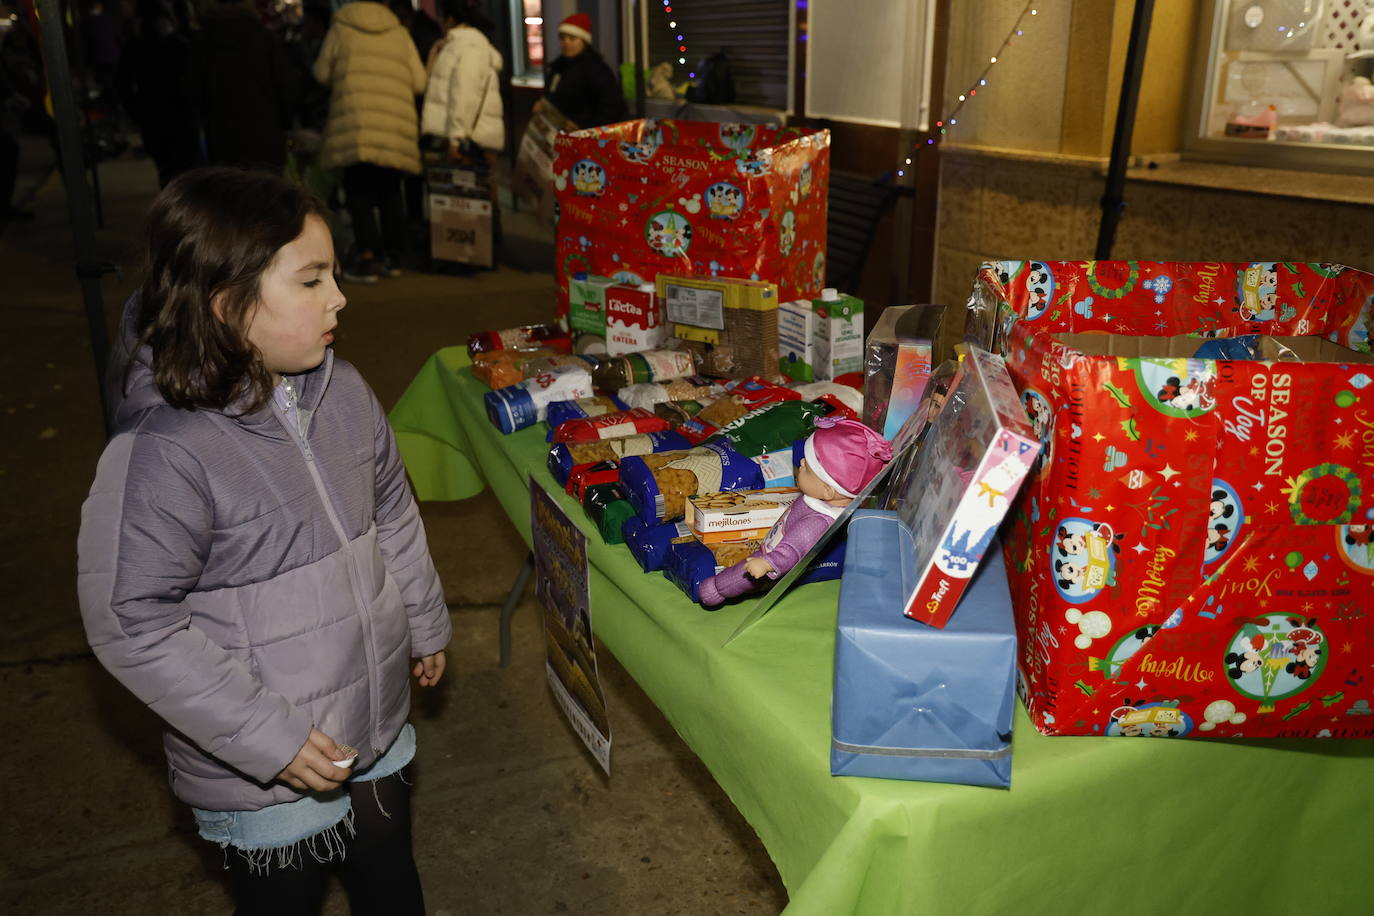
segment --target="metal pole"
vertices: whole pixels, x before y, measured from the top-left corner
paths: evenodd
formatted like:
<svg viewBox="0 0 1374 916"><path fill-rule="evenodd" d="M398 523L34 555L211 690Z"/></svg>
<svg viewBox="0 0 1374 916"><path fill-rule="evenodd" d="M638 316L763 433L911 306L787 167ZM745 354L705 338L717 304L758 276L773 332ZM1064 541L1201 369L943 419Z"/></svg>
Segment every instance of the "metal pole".
<svg viewBox="0 0 1374 916"><path fill-rule="evenodd" d="M646 90L644 76L645 67L649 57L649 46L647 22L648 17L647 0L640 0L634 5L637 12L636 28L633 29L636 36L634 61L635 109L635 118L642 119L646 117Z"/></svg>
<svg viewBox="0 0 1374 916"><path fill-rule="evenodd" d="M97 257L94 219L90 190L86 182L82 153L83 144L63 33L60 0L38 0L43 52L48 85L52 100L73 239L76 273L81 286L94 360L102 417L108 426L105 386L109 341L99 281L106 269Z"/></svg>
<svg viewBox="0 0 1374 916"><path fill-rule="evenodd" d="M1095 253L1096 260L1110 260L1117 225L1125 208L1124 191L1127 164L1130 156L1132 136L1154 4L1154 0L1136 0L1128 46L1120 99L1105 189L1101 202L1103 212Z"/></svg>

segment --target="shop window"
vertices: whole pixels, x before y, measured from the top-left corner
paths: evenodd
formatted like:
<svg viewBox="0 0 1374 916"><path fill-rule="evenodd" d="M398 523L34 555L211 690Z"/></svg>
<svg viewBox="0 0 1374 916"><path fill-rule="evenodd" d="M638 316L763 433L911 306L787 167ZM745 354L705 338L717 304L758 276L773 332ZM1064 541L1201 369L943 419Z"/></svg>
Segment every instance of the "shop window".
<svg viewBox="0 0 1374 916"><path fill-rule="evenodd" d="M1210 26L1200 35L1198 63L1199 85L1191 127L1185 142L1191 155L1252 165L1374 173L1374 4L1374 0L1216 0L1211 6Z"/></svg>
<svg viewBox="0 0 1374 916"><path fill-rule="evenodd" d="M791 0L692 0L679 4L661 1L647 3L648 22L646 26L649 48L649 67L666 62L672 69L671 81L676 87L697 79L702 62L721 51L729 58L737 104L789 110L791 32Z"/></svg>
<svg viewBox="0 0 1374 916"><path fill-rule="evenodd" d="M528 85L542 85L544 62L544 24L541 0L510 0L512 28L511 33L513 46L511 55L513 80Z"/></svg>

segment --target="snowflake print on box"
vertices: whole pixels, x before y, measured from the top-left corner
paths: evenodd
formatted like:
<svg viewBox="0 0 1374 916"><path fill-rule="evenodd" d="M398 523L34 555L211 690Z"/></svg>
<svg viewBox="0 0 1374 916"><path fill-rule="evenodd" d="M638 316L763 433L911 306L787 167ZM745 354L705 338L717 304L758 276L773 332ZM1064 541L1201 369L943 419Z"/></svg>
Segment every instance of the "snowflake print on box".
<svg viewBox="0 0 1374 916"><path fill-rule="evenodd" d="M1306 690L1320 675L1326 663L1327 649L1324 635L1313 620L1282 614L1266 614L1244 621L1231 640L1224 657L1227 675L1236 691L1249 698L1260 701L1260 712L1272 711L1274 703Z"/></svg>

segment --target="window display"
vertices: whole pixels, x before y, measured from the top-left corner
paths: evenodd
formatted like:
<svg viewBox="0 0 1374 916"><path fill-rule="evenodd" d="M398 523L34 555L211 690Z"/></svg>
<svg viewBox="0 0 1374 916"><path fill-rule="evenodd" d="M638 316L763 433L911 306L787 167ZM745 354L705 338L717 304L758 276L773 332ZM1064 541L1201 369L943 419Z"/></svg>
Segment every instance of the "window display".
<svg viewBox="0 0 1374 916"><path fill-rule="evenodd" d="M1374 156L1366 160L1364 148L1374 145L1374 0L1216 0L1208 42L1202 45L1201 109L1189 150L1211 158L1294 167L1315 167L1346 171L1374 171Z"/></svg>

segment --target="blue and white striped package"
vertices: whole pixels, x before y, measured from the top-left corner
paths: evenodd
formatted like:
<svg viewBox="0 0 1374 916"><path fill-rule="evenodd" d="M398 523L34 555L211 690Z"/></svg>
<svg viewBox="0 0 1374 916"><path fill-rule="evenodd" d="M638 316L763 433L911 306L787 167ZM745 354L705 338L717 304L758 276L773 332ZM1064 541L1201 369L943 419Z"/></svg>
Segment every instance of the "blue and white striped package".
<svg viewBox="0 0 1374 916"><path fill-rule="evenodd" d="M680 518L685 510L685 499L700 492L763 488L763 476L758 464L723 443L710 443L682 452L665 452L657 456L652 468L646 462L647 456L626 457L621 463L621 484L640 518L649 524ZM663 467L667 463L675 464L675 470L689 470L696 478L696 487L689 493L662 493L653 468ZM705 466L693 471L692 466L706 462Z"/></svg>
<svg viewBox="0 0 1374 916"><path fill-rule="evenodd" d="M625 543L632 555L646 573L663 569L673 540L683 537L692 537L692 531L685 521L669 522L658 524L648 524L635 515L624 522L622 529Z"/></svg>
<svg viewBox="0 0 1374 916"><path fill-rule="evenodd" d="M591 375L586 369L576 366L563 366L513 385L487 392L484 396L485 409L493 424L505 434L534 425L544 419L547 405L553 401L589 397L593 392Z"/></svg>
<svg viewBox="0 0 1374 916"><path fill-rule="evenodd" d="M610 458L618 460L627 456L634 456L674 450L685 450L691 447L690 443L677 432L668 430L582 443L554 443L550 448L547 464L551 474L560 485L565 485L574 467L580 464L607 458L586 458L579 460L581 453L592 452L604 456L608 447L611 452Z"/></svg>
<svg viewBox="0 0 1374 916"><path fill-rule="evenodd" d="M588 410L589 404L582 399L573 399L550 402L546 409L545 419L549 428L545 441L552 441L553 436L559 425L568 420L581 419L604 414L629 410L628 406L619 398L613 395L596 396L592 401L593 408Z"/></svg>

